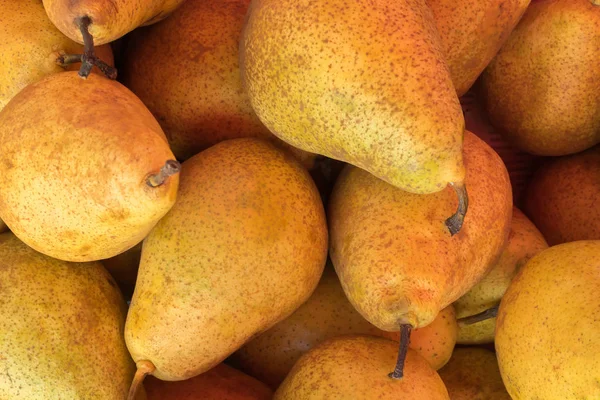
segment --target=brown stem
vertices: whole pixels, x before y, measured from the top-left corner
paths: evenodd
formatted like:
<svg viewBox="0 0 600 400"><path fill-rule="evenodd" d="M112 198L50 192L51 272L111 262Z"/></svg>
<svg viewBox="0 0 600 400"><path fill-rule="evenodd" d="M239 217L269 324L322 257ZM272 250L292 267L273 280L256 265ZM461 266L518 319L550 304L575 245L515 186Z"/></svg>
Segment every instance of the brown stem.
<svg viewBox="0 0 600 400"><path fill-rule="evenodd" d="M128 395L126 400L134 400L136 396L140 386L145 378L148 374L152 374L156 369L153 363L147 360L141 360L136 363L137 369L130 387Z"/></svg>
<svg viewBox="0 0 600 400"><path fill-rule="evenodd" d="M174 160L168 160L158 173L149 175L146 180L147 184L152 187L157 187L161 185L165 182L168 177L179 173L181 169L181 165L178 161Z"/></svg>
<svg viewBox="0 0 600 400"><path fill-rule="evenodd" d="M496 317L498 312L499 305L495 306L482 312L471 316L458 319L457 322L463 324L467 325L471 325L482 321Z"/></svg>
<svg viewBox="0 0 600 400"><path fill-rule="evenodd" d="M454 214L445 221L445 223L449 230L452 236L459 232L462 227L468 208L468 195L466 187L463 183L457 183L451 182L450 184L455 191L458 198L458 207L456 213Z"/></svg>
<svg viewBox="0 0 600 400"><path fill-rule="evenodd" d="M410 338L412 327L410 324L401 324L400 327L401 328L399 350L396 366L393 372L389 373L388 376L393 379L401 379L404 375L404 366L410 342Z"/></svg>

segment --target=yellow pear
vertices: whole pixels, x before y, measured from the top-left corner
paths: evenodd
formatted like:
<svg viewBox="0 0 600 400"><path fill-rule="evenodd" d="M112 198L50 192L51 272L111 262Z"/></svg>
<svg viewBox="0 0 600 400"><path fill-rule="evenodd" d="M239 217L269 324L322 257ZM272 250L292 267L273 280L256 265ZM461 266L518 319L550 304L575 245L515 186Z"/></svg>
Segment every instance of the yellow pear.
<svg viewBox="0 0 600 400"><path fill-rule="evenodd" d="M387 375L388 370L394 366L395 360L394 352L397 344L391 340L373 336L348 335L337 337L324 342L301 357L275 393L274 400L343 400L350 399L373 400L377 399L402 400L406 399L449 400L448 393L438 374L416 351L409 348L406 361L405 375L402 380L390 379Z"/></svg>
<svg viewBox="0 0 600 400"><path fill-rule="evenodd" d="M0 111L6 105L11 98L28 85L48 75L70 69L79 68L80 64L61 65L61 57L66 54L83 52L82 46L63 35L49 20L42 4L39 0L0 0L0 9L2 13L0 28L0 89ZM109 44L97 47L97 53L108 65L113 65L113 55Z"/></svg>
<svg viewBox="0 0 600 400"><path fill-rule="evenodd" d="M88 399L123 400L127 393L129 382L135 371L135 365L127 351L123 337L126 311L126 305L115 282L99 262L73 263L57 260L39 253L27 246L10 233L0 234L0 316L0 398L9 400L75 400Z"/></svg>
<svg viewBox="0 0 600 400"><path fill-rule="evenodd" d="M139 99L118 82L93 74L86 80L79 79L75 71L53 74L28 86L16 95L0 113L0 216L15 235L36 250L52 257L68 261L89 261L109 258L132 247L143 239L156 223L174 205L178 184L178 163L174 160L161 128Z"/></svg>
<svg viewBox="0 0 600 400"><path fill-rule="evenodd" d="M459 230L466 211L466 193L463 184L465 171L462 159L464 120L458 99L442 54L440 41L431 12L423 0L374 1L356 0L336 0L313 2L306 0L254 0L250 6L240 48L242 78L252 106L263 123L278 137L298 148L352 164L403 190L421 194L440 192L451 183L461 200L459 211L446 223L453 234Z"/></svg>
<svg viewBox="0 0 600 400"><path fill-rule="evenodd" d="M230 358L230 363L275 389L280 385L298 359L305 353L325 340L341 335L360 334L387 337L399 342L398 332L388 332L380 330L364 319L354 308L346 297L332 265L328 263L317 287L308 300L290 316L246 344ZM431 324L413 332L410 346L426 359L434 369L439 369L447 362L451 355L456 341L457 331L453 307L449 306L441 312Z"/></svg>
<svg viewBox="0 0 600 400"><path fill-rule="evenodd" d="M500 373L496 356L493 352L482 348L472 347L467 348L457 348L454 352L448 364L438 372L445 385L452 400L512 400L504 386Z"/></svg>
<svg viewBox="0 0 600 400"><path fill-rule="evenodd" d="M452 237L439 223L454 204L451 189L428 195L415 195L397 188L356 167L347 166L338 179L329 204L330 244L330 255L348 299L363 316L380 329L387 331L401 331L406 339L411 329L423 327L431 323L440 311L463 295L485 275L497 260L507 243L512 209L512 194L507 172L501 159L488 145L468 131L465 137L464 158L467 171L466 182L470 189L470 208L461 231ZM402 340L401 347L405 350L406 342Z"/></svg>
<svg viewBox="0 0 600 400"><path fill-rule="evenodd" d="M163 380L184 380L205 372L219 363L251 339L287 317L309 298L317 285L326 261L328 236L324 209L316 187L307 171L290 155L264 140L253 138L242 138L222 142L185 161L182 166L180 191L175 206L156 226L144 241L136 286L127 319L125 334L127 345L138 366L138 373L132 385L132 392L146 373Z"/></svg>
<svg viewBox="0 0 600 400"><path fill-rule="evenodd" d="M498 261L484 278L454 303L458 320L458 343L465 344L477 344L490 343L494 341L494 336L496 317L488 318L481 321L469 320L469 318L497 306L513 278L522 266L534 255L548 247L545 239L533 223L517 208L513 208L508 244Z"/></svg>
<svg viewBox="0 0 600 400"><path fill-rule="evenodd" d="M598 337L600 322L598 315L600 308L600 240L571 242L554 246L537 254L519 271L503 297L499 308L496 330L495 345L501 374L509 394L515 400L535 399L554 400L600 399L600 344Z"/></svg>

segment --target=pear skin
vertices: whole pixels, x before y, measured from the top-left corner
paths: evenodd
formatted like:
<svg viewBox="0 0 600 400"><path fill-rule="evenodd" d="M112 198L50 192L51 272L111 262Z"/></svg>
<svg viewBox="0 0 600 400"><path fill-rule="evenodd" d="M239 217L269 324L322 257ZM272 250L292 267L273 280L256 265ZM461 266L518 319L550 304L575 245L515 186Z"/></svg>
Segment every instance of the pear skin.
<svg viewBox="0 0 600 400"><path fill-rule="evenodd" d="M361 334L390 338L398 342L400 338L398 332L386 332L377 328L363 318L354 308L346 297L332 265L328 263L317 287L308 300L290 316L246 344L229 358L228 362L275 389L280 385L299 358L305 353L326 340L340 335ZM453 306L443 310L429 326L415 330L411 337L410 347L414 349L426 359L435 370L442 367L450 357L456 341L456 323Z"/></svg>
<svg viewBox="0 0 600 400"><path fill-rule="evenodd" d="M133 294L137 276L141 255L142 246L143 242L141 242L130 249L113 257L101 261L103 265L113 277L119 286L123 295L126 300L130 300Z"/></svg>
<svg viewBox="0 0 600 400"><path fill-rule="evenodd" d="M511 397L516 400L537 398L547 400L595 399L600 398L600 344L598 337L600 322L598 315L600 308L600 240L590 241L577 241L553 246L537 254L517 274L502 299L498 313L495 340L495 347L502 378Z"/></svg>
<svg viewBox="0 0 600 400"><path fill-rule="evenodd" d="M225 364L219 364L203 374L183 381L169 382L160 380L151 376L147 378L144 383L149 400L265 400L271 400L273 396L272 390L263 383Z"/></svg>
<svg viewBox="0 0 600 400"><path fill-rule="evenodd" d="M185 161L182 166L181 183L176 204L156 226L144 241L136 286L127 319L125 334L127 345L139 368L131 391L144 374L151 374L160 379L171 381L188 379L211 369L251 339L287 317L307 300L316 287L326 262L328 235L324 209L315 185L307 171L290 155L266 141L254 138L242 138L222 142Z"/></svg>
<svg viewBox="0 0 600 400"><path fill-rule="evenodd" d="M357 399L365 400L386 399L392 400L408 399L449 400L447 391L437 372L414 350L409 349L407 355L405 375L401 380L390 379L386 374L395 364L395 352L397 343L391 340L373 336L347 335L333 338L321 344L304 355L300 358L282 384L275 393L274 400L334 400Z"/></svg>
<svg viewBox="0 0 600 400"><path fill-rule="evenodd" d="M348 166L339 177L329 204L330 255L347 297L362 316L384 331L399 331L401 324L417 328L429 325L441 310L462 296L486 274L498 259L507 244L512 208L512 193L507 171L498 155L479 138L467 131L465 138L464 156L467 173L466 183L470 191L470 206L461 231L453 237L440 223L456 202L450 189L431 195L415 195L394 187L356 167Z"/></svg>
<svg viewBox="0 0 600 400"><path fill-rule="evenodd" d="M2 294L0 305L0 372L0 398L15 400L70 400L93 399L122 400L126 396L129 384L135 372L135 365L128 352L123 338L126 310L126 305L115 282L99 262L73 263L58 260L39 253L27 246L10 233L0 234L0 290Z"/></svg>
<svg viewBox="0 0 600 400"><path fill-rule="evenodd" d="M452 182L461 186L465 173L462 158L464 119L442 52L440 40L431 13L424 0L402 0L390 2L376 2L361 0L337 0L314 2L291 0L253 0L250 6L240 46L240 62L243 82L253 108L261 120L276 136L298 148L352 164L399 188L419 194L440 192Z"/></svg>
<svg viewBox="0 0 600 400"><path fill-rule="evenodd" d="M596 68L600 59L600 47L597 42L600 29L600 14L596 0L548 0L532 2L502 48L481 76L482 99L492 124L516 146L532 154L544 156L560 156L582 151L600 142L600 97L596 95L600 90L600 81L597 77Z"/></svg>
<svg viewBox="0 0 600 400"><path fill-rule="evenodd" d="M454 86L459 97L464 95L471 87L503 45L529 5L530 0L495 0L489 1L467 0L426 0L433 13L435 23L439 33L446 60Z"/></svg>
<svg viewBox="0 0 600 400"><path fill-rule="evenodd" d="M517 208L513 206L512 218L508 244L498 261L484 278L454 303L458 320L458 344L480 344L493 343L496 317L472 324L462 323L460 319L478 314L499 304L512 279L526 262L535 255L548 247L545 239L533 223Z"/></svg>
<svg viewBox="0 0 600 400"><path fill-rule="evenodd" d="M482 348L474 347L467 348L456 348L448 364L438 372L445 385L452 400L511 400L500 375L498 364L495 354L491 351Z"/></svg>
<svg viewBox="0 0 600 400"><path fill-rule="evenodd" d="M11 98L28 85L39 80L48 75L66 70L79 69L81 63L75 63L64 66L60 65L60 55L83 52L83 47L65 36L54 26L48 18L43 6L39 0L0 0L0 9L2 13L0 28L0 90L0 111L6 105ZM114 65L113 54L110 45L103 45L96 49L97 55L110 65ZM96 68L91 72L101 72Z"/></svg>
<svg viewBox="0 0 600 400"><path fill-rule="evenodd" d="M110 258L138 244L174 204L178 185L177 164L159 125L139 99L118 82L93 74L86 80L80 79L75 71L50 75L28 86L16 95L0 113L0 216L13 233L31 247L52 257L68 261L89 261Z"/></svg>
<svg viewBox="0 0 600 400"><path fill-rule="evenodd" d="M600 240L600 208L597 203L600 196L600 144L591 149L574 155L552 159L541 165L539 169L534 173L527 190L524 203L524 211L538 227L550 245L554 245L579 240Z"/></svg>

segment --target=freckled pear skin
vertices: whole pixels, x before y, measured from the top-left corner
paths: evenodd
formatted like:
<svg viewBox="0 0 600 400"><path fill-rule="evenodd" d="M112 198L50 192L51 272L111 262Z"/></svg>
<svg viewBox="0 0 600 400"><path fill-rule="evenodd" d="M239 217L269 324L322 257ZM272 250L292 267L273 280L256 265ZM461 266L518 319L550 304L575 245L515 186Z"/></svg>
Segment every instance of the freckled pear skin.
<svg viewBox="0 0 600 400"><path fill-rule="evenodd" d="M513 280L502 300L499 308L496 328L495 347L502 377L508 392L514 400L536 399L557 400L600 399L600 344L598 337L600 322L598 315L600 308L600 240L590 241L577 241L553 246L537 254L524 266Z"/></svg>
<svg viewBox="0 0 600 400"><path fill-rule="evenodd" d="M410 192L423 194L442 191L450 182L462 183L464 177L462 150L465 120L442 53L440 41L431 13L424 0L377 1L337 0L313 2L306 0L254 0L250 7L240 46L241 67L244 84L252 105L262 122L278 137L298 148L350 163L368 171L386 182Z"/></svg>
<svg viewBox="0 0 600 400"><path fill-rule="evenodd" d="M169 176L161 186L152 187L147 184L148 177L158 173L167 161L174 158L159 125L139 99L118 82L91 73L87 80L81 79L74 70L51 75L27 87L16 95L0 113L0 216L16 236L33 248L52 257L68 261L91 261L112 257L132 247L143 239L156 223L174 205L178 184L178 175Z"/></svg>
<svg viewBox="0 0 600 400"><path fill-rule="evenodd" d="M470 205L463 229L452 237L441 222L457 202L450 188L443 192L427 195L415 195L394 187L353 166L347 166L338 179L329 204L330 255L348 299L365 318L382 330L398 331L401 324L410 324L413 328L425 326L432 322L440 310L453 302L465 293L488 272L503 251L508 239L512 206L512 193L507 171L500 157L484 142L467 130L465 137L464 157L467 172L466 181L470 191Z"/></svg>
<svg viewBox="0 0 600 400"><path fill-rule="evenodd" d="M96 399L123 400L136 366L128 353L123 337L126 309L126 305L114 281L99 262L71 263L51 258L35 251L20 241L11 233L0 234L0 316L0 398L14 400L91 400Z"/></svg>
<svg viewBox="0 0 600 400"><path fill-rule="evenodd" d="M156 370L151 374L162 380L182 380L201 374L219 363L249 340L288 316L306 301L317 285L326 261L328 236L324 209L315 185L307 171L291 156L266 141L253 138L225 140L182 163L181 182L177 202L171 211L156 226L144 242L136 287L127 319L125 336L128 347L136 362L150 361Z"/></svg>

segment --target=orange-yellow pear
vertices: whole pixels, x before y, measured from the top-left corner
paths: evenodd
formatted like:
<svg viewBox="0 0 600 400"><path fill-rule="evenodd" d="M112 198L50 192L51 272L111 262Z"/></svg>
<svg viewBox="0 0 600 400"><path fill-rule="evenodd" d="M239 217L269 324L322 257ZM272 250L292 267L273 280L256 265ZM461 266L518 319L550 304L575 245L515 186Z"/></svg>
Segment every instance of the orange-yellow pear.
<svg viewBox="0 0 600 400"><path fill-rule="evenodd" d="M145 374L150 373L160 379L172 381L188 379L211 369L251 339L287 317L310 297L318 283L326 261L328 236L324 208L315 185L308 173L295 158L266 141L254 138L243 138L221 142L182 163L181 184L176 204L156 226L144 241L136 286L127 319L125 334L127 345L138 366L138 374L131 391Z"/></svg>
<svg viewBox="0 0 600 400"><path fill-rule="evenodd" d="M345 400L350 399L373 400L379 399L400 400L416 399L439 400L449 400L448 393L439 375L416 351L409 348L406 361L405 376L400 380L391 379L386 375L395 363L395 352L397 343L389 339L372 336L347 335L333 338L321 344L301 357L275 393L274 400Z"/></svg>
<svg viewBox="0 0 600 400"><path fill-rule="evenodd" d="M441 192L450 182L461 188L465 172L462 160L464 121L459 102L444 59L438 34L431 13L424 0L373 1L357 0L334 0L313 2L308 0L253 0L250 6L240 46L241 71L245 87L253 107L262 122L278 137L300 149L350 163L395 186L414 193Z"/></svg>
<svg viewBox="0 0 600 400"><path fill-rule="evenodd" d="M86 80L80 79L75 71L68 71L50 75L28 86L17 94L0 113L0 216L13 233L31 247L52 257L68 261L90 261L112 257L138 244L174 204L178 185L178 165L158 124L140 100L121 84L94 73Z"/></svg>
<svg viewBox="0 0 600 400"><path fill-rule="evenodd" d="M456 343L458 331L454 306L450 305L441 310L435 318L430 324L412 331L409 347L415 350L436 370L442 368L450 359ZM397 332L387 332L386 336L395 338L399 342L400 338Z"/></svg>
<svg viewBox="0 0 600 400"><path fill-rule="evenodd" d="M571 242L554 246L539 253L526 264L512 281L500 304L496 329L495 345L501 374L508 392L513 400L539 399L558 400L600 399L600 344L598 333L600 329L600 296L600 240Z"/></svg>

